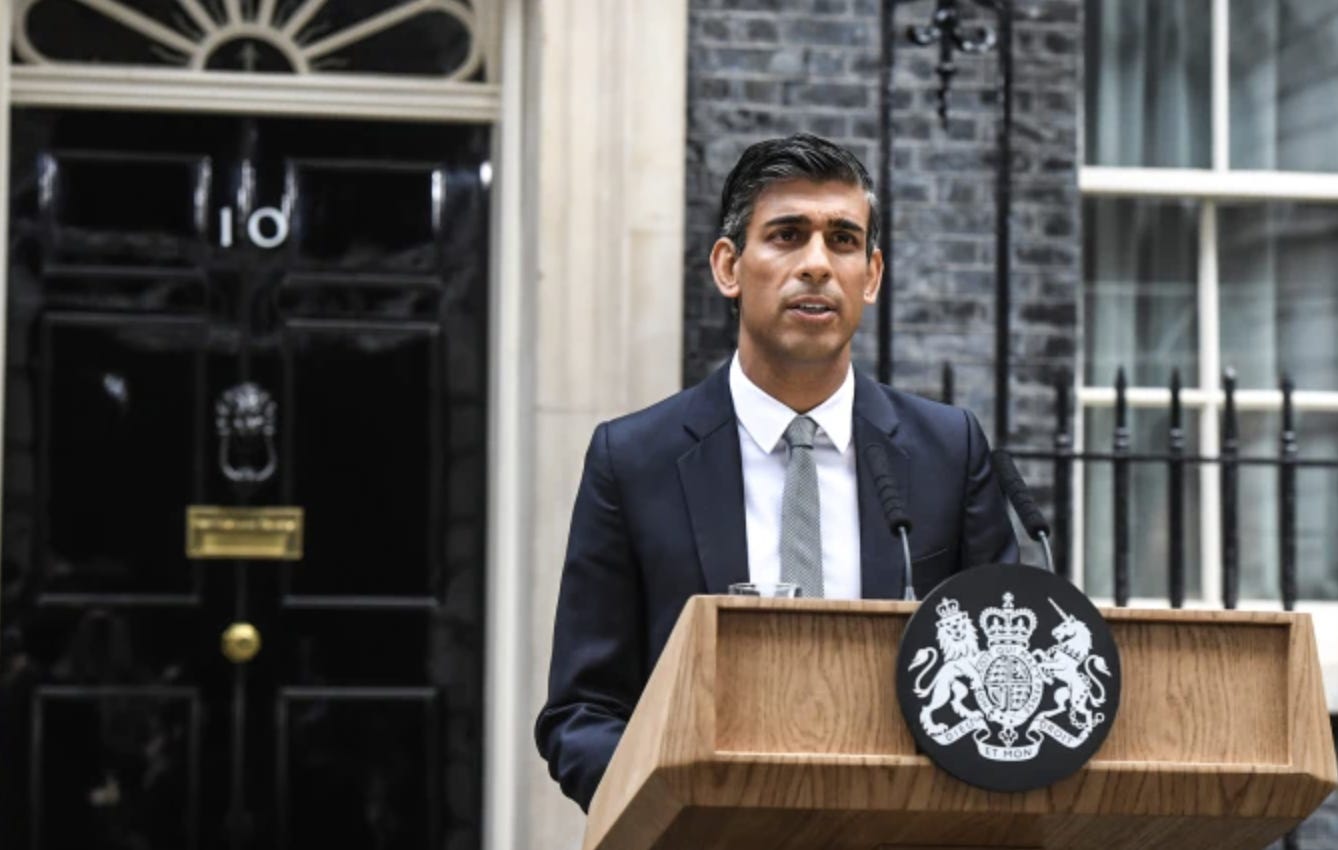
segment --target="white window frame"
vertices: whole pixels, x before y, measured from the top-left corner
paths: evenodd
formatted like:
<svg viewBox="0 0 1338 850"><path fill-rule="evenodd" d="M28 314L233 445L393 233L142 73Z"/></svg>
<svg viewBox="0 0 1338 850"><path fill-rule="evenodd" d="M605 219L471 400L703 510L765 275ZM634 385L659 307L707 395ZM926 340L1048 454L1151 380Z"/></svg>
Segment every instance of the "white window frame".
<svg viewBox="0 0 1338 850"><path fill-rule="evenodd" d="M1225 202L1324 202L1338 204L1338 173L1318 173L1230 170L1229 153L1229 0L1213 0L1211 30L1211 169L1081 166L1078 181L1081 197L1189 200L1199 203L1199 255L1197 289L1199 329L1197 386L1181 390L1183 408L1198 412L1198 441L1201 453L1212 457L1220 451L1219 421L1224 398L1221 382L1218 251L1218 206ZM1220 469L1216 464L1200 465L1200 560L1202 599L1192 602L1193 607L1219 607L1222 594ZM1115 406L1115 391L1111 386L1084 386L1082 369L1075 369L1075 447L1084 447L1084 412ZM1075 518L1072 552L1073 574L1080 587L1085 580L1084 547L1084 464L1075 464L1072 511ZM1238 411L1280 412L1282 405L1281 390L1247 389L1234 393ZM1299 390L1292 395L1297 412L1338 412L1338 392ZM1170 390L1157 387L1130 387L1125 395L1130 408L1169 408ZM1338 601L1307 600L1298 607L1326 614L1326 619L1338 625ZM1273 599L1242 599L1240 608L1278 608L1279 602ZM1131 599L1136 606L1166 607L1166 599ZM1337 692L1330 694L1330 705L1338 705ZM1338 672L1338 651L1330 661ZM1338 676L1325 677L1338 688Z"/></svg>

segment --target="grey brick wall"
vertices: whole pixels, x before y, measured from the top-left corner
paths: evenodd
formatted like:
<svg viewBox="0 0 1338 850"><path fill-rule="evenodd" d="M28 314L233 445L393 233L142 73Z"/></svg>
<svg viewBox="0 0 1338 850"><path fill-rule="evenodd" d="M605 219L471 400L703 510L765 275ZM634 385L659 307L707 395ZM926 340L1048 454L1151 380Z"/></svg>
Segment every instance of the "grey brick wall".
<svg viewBox="0 0 1338 850"><path fill-rule="evenodd" d="M975 411L993 436L997 137L1000 115L998 58L993 54L958 57L947 129L937 122L936 51L898 42L895 59L892 131L894 142L894 277L896 289L893 347L896 385L921 392L936 387L943 362L952 363L958 375L957 402ZM1051 385L1058 374L1071 373L1076 353L1080 234L1077 184L1078 114L1081 89L1081 4L1076 0L1050 0L1018 18L1014 41L1014 93L1012 242L1011 435L1014 444L1047 444L1054 429ZM935 4L930 0L919 0L897 7L897 23L927 21ZM994 18L965 3L971 21L993 26Z"/></svg>
<svg viewBox="0 0 1338 850"><path fill-rule="evenodd" d="M759 139L806 129L848 144L878 174L881 0L693 0L690 15L684 382L697 381L732 351L733 328L726 304L713 290L706 257L715 238L720 185L744 146ZM997 55L960 56L948 129L939 127L936 110L936 48L918 48L901 37L897 43L893 94L894 218L891 258L895 291L894 384L907 390L937 397L944 362L956 368L957 401L975 411L992 434L994 382L994 167L999 112ZM1081 54L1081 0L1051 0L1033 8L1036 16L1020 21L1016 36L1014 261L1013 442L1048 442L1052 426L1050 383L1058 372L1072 372L1075 350L1080 243L1076 181ZM855 343L856 362L872 371L878 358L873 310ZM896 7L897 29L930 21L934 0L919 0ZM994 26L968 2L967 15Z"/></svg>

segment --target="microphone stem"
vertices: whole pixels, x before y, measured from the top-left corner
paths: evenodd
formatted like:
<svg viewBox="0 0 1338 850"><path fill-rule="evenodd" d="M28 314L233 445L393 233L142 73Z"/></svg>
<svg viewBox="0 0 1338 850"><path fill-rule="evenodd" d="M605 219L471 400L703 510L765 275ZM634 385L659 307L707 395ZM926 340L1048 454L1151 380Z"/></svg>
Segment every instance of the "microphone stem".
<svg viewBox="0 0 1338 850"><path fill-rule="evenodd" d="M907 532L905 526L899 527L904 559L904 590L903 599L909 601L915 601L917 598L914 586L911 565L911 559Z"/></svg>
<svg viewBox="0 0 1338 850"><path fill-rule="evenodd" d="M1046 566L1050 572L1054 573L1055 571L1052 552L1048 534L1043 531L1038 532L1038 538L1042 544L1044 553Z"/></svg>

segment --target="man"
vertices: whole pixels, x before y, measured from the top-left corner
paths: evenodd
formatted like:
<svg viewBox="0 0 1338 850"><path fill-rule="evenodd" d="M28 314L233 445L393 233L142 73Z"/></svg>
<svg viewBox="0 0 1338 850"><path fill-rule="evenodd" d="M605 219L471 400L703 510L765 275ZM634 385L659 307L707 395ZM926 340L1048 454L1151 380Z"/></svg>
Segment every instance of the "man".
<svg viewBox="0 0 1338 850"><path fill-rule="evenodd" d="M876 200L867 171L851 152L815 136L799 135L750 146L727 179L722 196L722 229L710 258L717 289L737 304L740 320L737 352L731 362L697 385L645 410L597 426L575 503L556 619L548 701L536 723L536 742L564 792L586 809L682 607L694 593L724 594L733 582L799 582L805 595L838 598L902 598L903 564L864 461L866 446L883 445L906 496L914 529L911 539L914 588L921 597L950 574L975 564L1016 561L1017 545L989 463L986 438L970 413L889 389L851 370L851 341L865 306L875 302L882 277Z"/></svg>

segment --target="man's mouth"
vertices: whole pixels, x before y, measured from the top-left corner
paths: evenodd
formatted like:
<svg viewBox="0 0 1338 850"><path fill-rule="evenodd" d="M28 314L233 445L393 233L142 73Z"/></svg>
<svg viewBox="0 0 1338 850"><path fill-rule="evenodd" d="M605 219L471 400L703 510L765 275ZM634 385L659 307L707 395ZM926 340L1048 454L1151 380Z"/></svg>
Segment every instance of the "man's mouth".
<svg viewBox="0 0 1338 850"><path fill-rule="evenodd" d="M790 303L786 309L805 318L819 319L833 316L837 312L835 306L825 301L813 300L807 300Z"/></svg>

